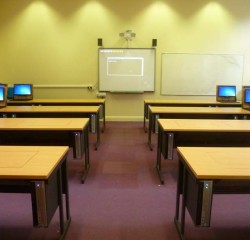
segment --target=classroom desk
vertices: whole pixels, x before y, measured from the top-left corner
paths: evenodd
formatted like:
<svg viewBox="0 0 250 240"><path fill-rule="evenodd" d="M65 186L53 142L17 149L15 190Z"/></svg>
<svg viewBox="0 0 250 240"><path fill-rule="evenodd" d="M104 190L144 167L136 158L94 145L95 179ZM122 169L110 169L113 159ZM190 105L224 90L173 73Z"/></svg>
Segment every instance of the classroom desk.
<svg viewBox="0 0 250 240"><path fill-rule="evenodd" d="M161 155L166 159L173 159L173 151L175 147L182 146L235 146L233 147L250 146L250 122L241 120L230 120L208 119L158 119L159 129L157 147L157 158L156 167L160 180L163 185L164 181L161 170Z"/></svg>
<svg viewBox="0 0 250 240"><path fill-rule="evenodd" d="M157 132L158 130L157 120L158 118L187 119L246 119L250 117L250 111L241 108L233 107L234 108L227 107L223 108L223 107L216 108L202 107L177 107L179 108L173 107L149 107L149 121L148 140L148 144L151 150L152 150L151 138L151 133L153 132Z"/></svg>
<svg viewBox="0 0 250 240"><path fill-rule="evenodd" d="M149 119L149 106L163 106L182 107L241 107L241 103L240 101L234 102L220 102L209 100L196 100L198 99L190 100L178 100L170 99L166 100L162 99L163 100L151 99L145 99L144 102L144 118L143 127L146 133L147 131L146 124L146 120Z"/></svg>
<svg viewBox="0 0 250 240"><path fill-rule="evenodd" d="M58 207L59 209L60 233L60 239L64 239L71 221L69 203L68 179L67 174L67 160L68 146L58 146L54 147L48 146L0 146L0 192L5 193L31 193L33 222L33 226L38 227L48 227ZM66 215L66 220L64 217L64 203L65 201Z"/></svg>
<svg viewBox="0 0 250 240"><path fill-rule="evenodd" d="M90 120L90 128L92 133L96 133L96 139L95 150L97 150L100 143L100 127L99 114L100 106L8 106L0 109L0 115L5 118L6 117L16 118L14 117L23 118L84 118L88 117Z"/></svg>
<svg viewBox="0 0 250 240"><path fill-rule="evenodd" d="M99 115L99 119L103 119L103 127L102 129L103 133L106 126L106 122L105 103L105 99L95 98L91 99L42 99L22 100L8 100L7 103L8 106L57 106L100 106Z"/></svg>
<svg viewBox="0 0 250 240"><path fill-rule="evenodd" d="M195 226L204 227L209 227L210 225L211 213L213 194L250 194L250 148L240 148L188 147L178 147L179 164L177 185L176 206L176 211L174 221L179 235L181 239L185 239L184 233L185 227L185 211L188 210ZM181 194L182 196L182 202L180 207ZM181 216L179 222L179 210Z"/></svg>
<svg viewBox="0 0 250 240"><path fill-rule="evenodd" d="M81 159L85 152L85 168L81 180L82 183L84 183L88 173L90 165L89 156L89 119L87 118L0 118L0 145L49 145L51 146L66 145L73 148L73 154L75 159Z"/></svg>

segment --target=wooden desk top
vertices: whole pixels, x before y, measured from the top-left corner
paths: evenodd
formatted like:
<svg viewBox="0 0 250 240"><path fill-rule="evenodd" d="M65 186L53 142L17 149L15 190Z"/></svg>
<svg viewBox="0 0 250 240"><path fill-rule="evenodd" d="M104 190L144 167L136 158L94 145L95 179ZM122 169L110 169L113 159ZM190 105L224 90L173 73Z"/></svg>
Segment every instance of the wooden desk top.
<svg viewBox="0 0 250 240"><path fill-rule="evenodd" d="M158 122L164 131L173 131L197 132L201 131L208 132L250 132L250 121L246 120L234 120L206 119L157 119Z"/></svg>
<svg viewBox="0 0 250 240"><path fill-rule="evenodd" d="M105 103L105 99L95 98L91 99L34 99L26 101L24 99L23 101L19 100L18 101L14 100L8 100L8 102L13 103L32 103L30 104L35 103Z"/></svg>
<svg viewBox="0 0 250 240"><path fill-rule="evenodd" d="M149 109L151 113L156 114L164 113L185 114L238 114L249 115L250 113L250 111L243 109L240 107L158 107L150 106Z"/></svg>
<svg viewBox="0 0 250 240"><path fill-rule="evenodd" d="M180 104L180 105L185 104L191 104L200 105L206 104L217 105L239 105L240 107L241 103L240 101L234 102L218 102L215 100L197 100L193 99L195 100L190 100L178 99L180 100L172 99L159 99L161 100L153 99L145 99L144 102L146 104Z"/></svg>
<svg viewBox="0 0 250 240"><path fill-rule="evenodd" d="M89 120L88 118L0 118L0 131L9 130L83 130L86 126L88 124Z"/></svg>
<svg viewBox="0 0 250 240"><path fill-rule="evenodd" d="M47 179L68 151L69 147L65 146L29 146L0 146L0 179Z"/></svg>
<svg viewBox="0 0 250 240"><path fill-rule="evenodd" d="M240 179L245 180L250 179L250 148L244 147L240 148L224 147L178 147L177 149L178 153L182 156L182 158L186 163L197 179Z"/></svg>
<svg viewBox="0 0 250 240"><path fill-rule="evenodd" d="M70 112L89 113L96 113L99 111L100 107L101 106L6 106L8 107L1 108L0 111L1 113L16 112L47 112L45 113L54 112Z"/></svg>

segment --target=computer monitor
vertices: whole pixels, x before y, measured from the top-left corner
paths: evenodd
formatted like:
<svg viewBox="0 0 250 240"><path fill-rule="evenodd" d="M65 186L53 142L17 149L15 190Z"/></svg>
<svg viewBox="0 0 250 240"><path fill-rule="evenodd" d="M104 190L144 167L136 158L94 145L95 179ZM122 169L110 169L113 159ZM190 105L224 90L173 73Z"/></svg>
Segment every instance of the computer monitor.
<svg viewBox="0 0 250 240"><path fill-rule="evenodd" d="M7 94L7 86L0 85L0 107L3 108L1 107L6 107L7 103L7 97L6 92Z"/></svg>
<svg viewBox="0 0 250 240"><path fill-rule="evenodd" d="M236 86L232 85L217 85L216 90L216 101L221 102L236 102Z"/></svg>
<svg viewBox="0 0 250 240"><path fill-rule="evenodd" d="M250 109L250 86L243 86L242 89L242 108L246 109Z"/></svg>
<svg viewBox="0 0 250 240"><path fill-rule="evenodd" d="M250 89L246 88L248 89L245 89L245 93L244 102L250 104Z"/></svg>
<svg viewBox="0 0 250 240"><path fill-rule="evenodd" d="M33 85L31 84L14 84L13 87L13 100L32 100L33 98Z"/></svg>

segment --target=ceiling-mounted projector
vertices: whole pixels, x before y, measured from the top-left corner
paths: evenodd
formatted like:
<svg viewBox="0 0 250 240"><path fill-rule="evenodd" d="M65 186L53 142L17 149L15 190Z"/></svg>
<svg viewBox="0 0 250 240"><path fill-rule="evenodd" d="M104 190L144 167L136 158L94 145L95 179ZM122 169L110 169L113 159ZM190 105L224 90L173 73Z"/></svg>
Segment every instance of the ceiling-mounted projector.
<svg viewBox="0 0 250 240"><path fill-rule="evenodd" d="M129 41L130 39L130 41L137 35L131 31L133 30L128 30L124 32L119 34L120 37L122 37L127 41Z"/></svg>

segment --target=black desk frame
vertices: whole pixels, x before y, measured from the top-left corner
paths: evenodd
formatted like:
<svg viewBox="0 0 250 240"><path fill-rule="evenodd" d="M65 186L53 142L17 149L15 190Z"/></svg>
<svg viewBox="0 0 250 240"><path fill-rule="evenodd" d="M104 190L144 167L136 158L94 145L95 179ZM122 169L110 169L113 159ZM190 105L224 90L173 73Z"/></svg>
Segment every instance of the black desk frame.
<svg viewBox="0 0 250 240"><path fill-rule="evenodd" d="M188 103L183 102L177 103L171 102L167 102L167 101L165 102L160 102L154 103L156 102L146 103L144 101L144 118L143 127L146 134L147 130L146 123L147 118L149 121L149 107L152 106L161 106L168 107L166 106L177 107L241 107L241 103L223 103L225 104L219 103L201 103L203 102L192 103L186 102Z"/></svg>
<svg viewBox="0 0 250 240"><path fill-rule="evenodd" d="M94 116L95 117L95 121L94 121L96 133L96 137L95 150L97 150L99 145L100 145L100 128L99 115L99 111L96 113L91 113L71 112L11 112L3 113L5 112L0 113L2 117L11 118L16 118L14 117L21 118L89 118L90 120L90 124L89 129L91 129L91 124L93 124L91 120Z"/></svg>
<svg viewBox="0 0 250 240"><path fill-rule="evenodd" d="M159 131L158 122L157 124L157 119L233 119L242 119L246 120L248 118L246 114L239 114L219 113L208 114L198 113L154 113L150 112L149 117L149 121L148 140L148 146L152 152L153 148L151 138L152 133L158 133ZM250 111L249 114L250 116Z"/></svg>
<svg viewBox="0 0 250 240"><path fill-rule="evenodd" d="M106 113L105 100L103 103L85 102L84 103L78 102L46 102L40 101L42 102L37 102L21 101L20 102L8 100L8 101L7 105L10 106L98 106L100 107L99 114L99 119L103 119L103 123L102 132L104 132L106 127Z"/></svg>
<svg viewBox="0 0 250 240"><path fill-rule="evenodd" d="M190 201L188 202L188 198L191 199L190 192L189 192L191 187L199 188L207 183L210 183L209 197L211 201L209 205L206 210L207 210L207 223L202 226L202 219L198 219L198 223L194 223L200 227L209 227L210 223L212 204L213 194L250 194L250 180L244 180L222 179L221 180L215 179L197 179L192 172L189 167L178 153L179 159L177 188L176 199L176 208L174 220L175 225L178 233L181 240L185 240L185 215L186 209L189 209L190 214L193 219L199 216L200 212L195 216L192 215L193 212L190 208ZM201 206L201 199L197 199L193 203L194 205ZM189 187L188 179L192 179L193 185ZM182 202L181 199L181 194L182 196Z"/></svg>
<svg viewBox="0 0 250 240"><path fill-rule="evenodd" d="M41 182L41 181L45 183L45 185L49 183L50 178L56 178L56 185L55 189L54 194L56 194L57 202L57 207L59 207L60 232L60 240L64 239L68 230L71 220L69 202L69 190L68 186L67 165L67 154L65 154L61 161L50 175L49 179L45 180L37 179L24 179L26 180L18 179L0 179L0 192L5 193L27 193L31 194L32 203L33 225L37 227L48 227L46 226L39 226L38 224L39 220L35 210L37 208L35 199L34 190L36 181ZM66 218L65 220L64 207L63 199L65 199ZM53 212L48 213L52 216L57 209L49 210ZM65 195L65 197L62 196Z"/></svg>
<svg viewBox="0 0 250 240"><path fill-rule="evenodd" d="M250 147L250 132L235 132L231 131L223 132L215 131L217 132L203 132L201 131L197 132L193 131L189 132L173 131L165 131L160 125L159 128L157 146L157 151L156 168L161 184L164 184L164 179L162 173L162 165L161 158L163 157L168 160L173 160L173 155L174 149L178 146L217 146L217 147L221 146L225 146L229 147L232 146L237 147L241 147L245 146Z"/></svg>
<svg viewBox="0 0 250 240"><path fill-rule="evenodd" d="M73 157L80 160L85 152L85 168L81 180L82 183L84 183L88 173L90 167L89 152L89 128L88 123L82 131L73 131L51 130L0 130L0 144L3 145L20 145L20 144L28 146L32 145L47 146L48 144L53 146L60 145L66 145L73 148Z"/></svg>

